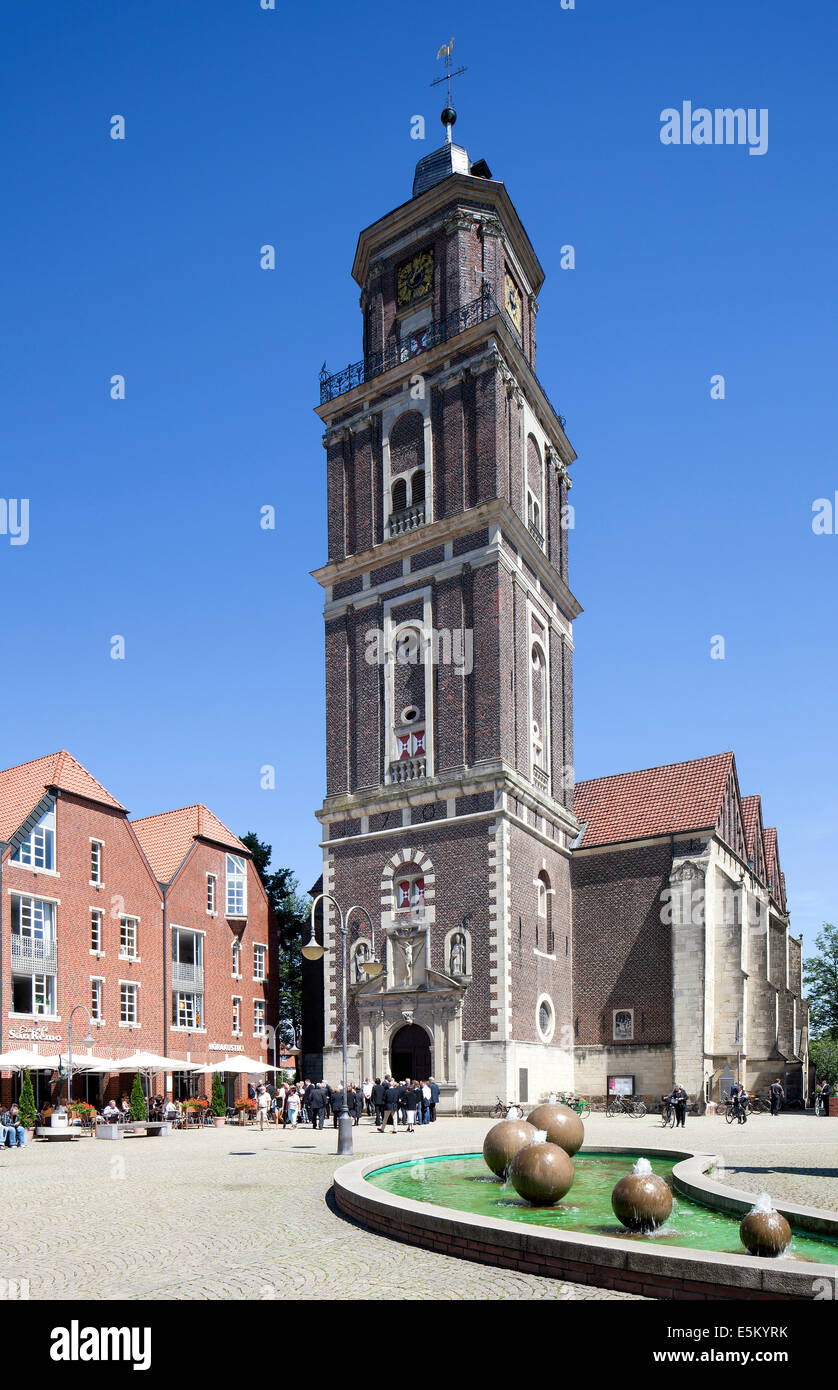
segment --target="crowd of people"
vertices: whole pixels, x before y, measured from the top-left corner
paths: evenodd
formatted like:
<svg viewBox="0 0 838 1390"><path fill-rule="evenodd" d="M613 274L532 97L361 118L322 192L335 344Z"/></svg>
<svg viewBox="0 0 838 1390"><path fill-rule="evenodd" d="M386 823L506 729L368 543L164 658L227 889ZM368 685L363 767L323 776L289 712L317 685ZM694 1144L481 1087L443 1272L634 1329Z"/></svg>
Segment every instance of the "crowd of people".
<svg viewBox="0 0 838 1390"><path fill-rule="evenodd" d="M349 1082L345 1091L341 1083L332 1085L325 1081L284 1082L277 1087L265 1082L249 1087L250 1098L256 1101L256 1115L260 1130L272 1125L293 1128L307 1123L321 1130L330 1118L335 1129L342 1115L349 1115L356 1127L363 1117L368 1117L382 1133L389 1123L397 1133L400 1124L410 1133L418 1126L436 1121L436 1107L439 1101L439 1085L432 1077L425 1080L410 1079L399 1082L389 1075L382 1078L365 1078L363 1083Z"/></svg>

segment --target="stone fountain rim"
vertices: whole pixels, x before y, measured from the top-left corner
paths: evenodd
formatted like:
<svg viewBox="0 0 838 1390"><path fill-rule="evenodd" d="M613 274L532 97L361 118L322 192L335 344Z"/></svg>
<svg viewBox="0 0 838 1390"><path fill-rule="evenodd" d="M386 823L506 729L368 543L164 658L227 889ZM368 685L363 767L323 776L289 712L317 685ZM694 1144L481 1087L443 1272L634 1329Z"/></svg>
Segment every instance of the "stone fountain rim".
<svg viewBox="0 0 838 1390"><path fill-rule="evenodd" d="M669 1277L737 1291L734 1296L793 1297L811 1299L814 1279L836 1280L838 1266L799 1262L780 1256L769 1261L750 1255L705 1251L687 1247L661 1246L569 1231L555 1231L415 1201L374 1187L365 1179L381 1169L422 1159L479 1155L474 1145L448 1146L391 1151L349 1162L335 1170L333 1179L337 1204L342 1210L363 1223L365 1213L379 1230L383 1224L393 1237L409 1242L413 1233L417 1243L435 1233L463 1242L480 1244L481 1236L510 1257L564 1259L577 1265L588 1260L597 1267L636 1276ZM646 1144L642 1148L623 1144L585 1144L580 1152L617 1153L629 1156L674 1159L673 1182L676 1190L710 1207L736 1215L751 1210L757 1195L721 1184L706 1176L717 1160L710 1152ZM838 1217L824 1210L779 1202L776 1207L796 1228L819 1235L838 1236Z"/></svg>

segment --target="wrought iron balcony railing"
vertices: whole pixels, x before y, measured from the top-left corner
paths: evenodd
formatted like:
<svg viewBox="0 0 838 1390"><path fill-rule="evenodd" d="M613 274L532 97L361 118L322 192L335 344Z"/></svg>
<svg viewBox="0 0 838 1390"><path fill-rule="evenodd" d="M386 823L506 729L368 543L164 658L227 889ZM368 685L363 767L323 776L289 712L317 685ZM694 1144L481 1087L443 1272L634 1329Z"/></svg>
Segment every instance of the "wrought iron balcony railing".
<svg viewBox="0 0 838 1390"><path fill-rule="evenodd" d="M389 520L389 536L396 536L423 526L425 522L425 504L421 503L392 513Z"/></svg>
<svg viewBox="0 0 838 1390"><path fill-rule="evenodd" d="M388 773L388 782L392 784L401 784L426 778L426 761L425 757L401 759L390 763Z"/></svg>
<svg viewBox="0 0 838 1390"><path fill-rule="evenodd" d="M12 972L31 975L38 974L55 975L57 971L57 955L56 942L52 940L41 941L17 937L12 935Z"/></svg>
<svg viewBox="0 0 838 1390"><path fill-rule="evenodd" d="M383 349L349 365L341 371L330 374L324 366L320 374L320 403L325 404L356 387L442 343L471 327L495 316L501 316L520 345L521 335L515 323L498 305L487 286L480 297L457 309L441 320L435 320L413 334L389 342ZM542 385L538 382L540 388L564 430L565 418L554 407Z"/></svg>

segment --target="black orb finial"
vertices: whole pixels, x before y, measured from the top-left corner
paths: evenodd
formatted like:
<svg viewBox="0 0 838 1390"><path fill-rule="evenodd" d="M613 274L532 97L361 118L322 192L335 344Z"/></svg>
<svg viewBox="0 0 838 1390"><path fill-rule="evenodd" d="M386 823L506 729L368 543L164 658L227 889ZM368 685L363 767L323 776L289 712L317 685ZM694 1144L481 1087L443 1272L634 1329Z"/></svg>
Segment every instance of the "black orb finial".
<svg viewBox="0 0 838 1390"><path fill-rule="evenodd" d="M448 127L453 125L456 121L457 117L456 111L452 106L448 105L441 113L441 120L444 126Z"/></svg>

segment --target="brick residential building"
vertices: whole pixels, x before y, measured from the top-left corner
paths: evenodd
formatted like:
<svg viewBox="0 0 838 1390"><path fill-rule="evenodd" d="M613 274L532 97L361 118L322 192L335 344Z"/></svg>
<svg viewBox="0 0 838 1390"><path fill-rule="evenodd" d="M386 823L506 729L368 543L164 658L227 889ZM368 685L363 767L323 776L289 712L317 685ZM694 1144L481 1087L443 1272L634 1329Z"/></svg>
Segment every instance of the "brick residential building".
<svg viewBox="0 0 838 1390"><path fill-rule="evenodd" d="M732 754L579 785L574 795L572 687L573 621L581 610L569 587L570 468L576 456L536 373L536 312L544 274L504 185L453 141L449 125L445 145L418 161L411 198L360 233L352 273L361 290L363 359L335 374L322 370L319 415L325 428L328 560L313 573L325 592L326 794L320 810L325 907L316 928L326 956L304 966L304 1073L335 1078L340 1071L343 952L334 898L348 919L349 1075L436 1076L447 1111L485 1110L497 1096L528 1101L567 1086L604 1097L610 1077L625 1077L649 1097L671 1088L674 1071L699 1103L717 1092L740 1055L748 1083L766 1085L769 1072L786 1074L790 1092L805 1087L808 1044L799 941L790 936L775 832L762 829L758 798L740 798Z"/></svg>
<svg viewBox="0 0 838 1390"><path fill-rule="evenodd" d="M268 905L248 851L206 808L196 807L132 823L124 806L65 750L0 772L0 1052L35 1049L42 1055L68 1054L70 1012L81 1004L90 1012L95 1056L120 1059L140 1050L202 1063L239 1050L267 1062L264 1038L254 1036L259 999L269 1022L275 1021L268 979L257 980L252 958L254 943L270 944ZM125 1090L125 1076L75 1077L74 1094L97 1100ZM74 1020L74 1051L81 1058L88 1020L81 1010ZM41 1100L59 1089L47 1071L32 1076ZM241 980L233 978L231 941L241 938ZM186 1090L186 1078L159 1075L155 1086ZM241 997L241 1034L233 1029L232 996ZM208 907L208 874L216 876L216 909ZM6 1074L2 1090L6 1097L19 1079Z"/></svg>

